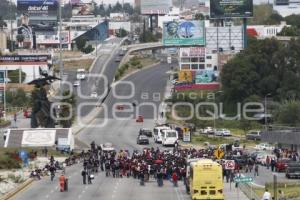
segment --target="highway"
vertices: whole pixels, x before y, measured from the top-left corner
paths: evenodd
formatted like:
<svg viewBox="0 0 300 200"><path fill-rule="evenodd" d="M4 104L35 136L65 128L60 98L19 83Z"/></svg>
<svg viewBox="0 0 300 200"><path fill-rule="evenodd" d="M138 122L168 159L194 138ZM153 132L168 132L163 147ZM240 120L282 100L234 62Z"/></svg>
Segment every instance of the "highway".
<svg viewBox="0 0 300 200"><path fill-rule="evenodd" d="M122 101L114 96L112 91L107 98L103 106L108 108L109 112L105 116L103 111L92 123L93 126L85 129L79 133L78 138L87 143L94 141L98 144L106 142L112 142L117 149L126 149L132 151L134 149L142 150L144 146L140 146L135 143L139 128L144 127L153 128L156 118L152 113L152 109L146 106L141 108L139 115L143 115L145 119L144 123L135 123L135 116L128 119L118 120L113 118L113 104L118 104L131 103L136 100L139 104L144 103L154 103L154 105L159 105L163 97L168 76L167 71L170 70L170 66L166 64L160 64L158 65L141 71L126 78L125 81L131 81L135 87L133 97ZM140 186L138 180L131 178L116 179L109 177L105 177L104 173L99 173L96 177L92 185L82 185L82 178L80 173L82 168L80 164L67 169L67 176L70 180L69 185L69 191L64 193L59 192L58 177L56 177L55 181L51 182L49 177L40 181L36 181L25 191L17 195L15 199L21 200L34 199L64 199L68 200L81 199L103 199L107 200L112 199L133 200L137 199L142 200L150 200L154 199L169 200L180 200L189 199L189 196L185 193L185 189L182 182L178 188L174 188L171 182L165 181L164 187L159 188L153 178L144 187ZM118 95L127 95L131 88L127 85L120 84L113 87ZM147 99L143 98L146 91L152 98L154 93L160 95L161 99L151 98ZM107 123L102 127L96 127L106 119ZM161 145L154 144L152 140L150 146L156 147ZM126 112L119 115L124 118L126 117Z"/></svg>

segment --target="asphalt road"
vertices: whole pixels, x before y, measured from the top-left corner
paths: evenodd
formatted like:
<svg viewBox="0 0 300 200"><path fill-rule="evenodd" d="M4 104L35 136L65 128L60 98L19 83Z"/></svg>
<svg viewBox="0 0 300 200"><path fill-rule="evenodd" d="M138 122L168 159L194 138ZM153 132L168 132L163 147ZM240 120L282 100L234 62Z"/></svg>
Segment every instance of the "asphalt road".
<svg viewBox="0 0 300 200"><path fill-rule="evenodd" d="M114 75L119 65L119 62L115 62L115 60L118 56L119 48L118 48L122 40L122 39L118 38L114 38L104 43L98 51L98 57L96 62L94 66L91 71L87 75L87 79L80 81L80 87L73 87L74 91L77 96L77 106L83 103L90 103L92 104L102 100L106 96L108 92L108 86L112 84L114 77ZM67 72L68 76L67 81L71 84L71 88L76 79L76 72L72 71ZM90 113L95 106L84 106L79 113L83 117ZM91 98L91 92L96 92L101 99Z"/></svg>
<svg viewBox="0 0 300 200"><path fill-rule="evenodd" d="M51 182L49 177L43 180L34 182L30 188L23 192L17 195L15 199L21 200L34 199L64 199L68 200L83 199L99 199L146 200L158 199L165 200L183 200L191 198L185 192L183 183L180 183L178 188L174 188L170 182L165 181L163 188L158 187L154 179L151 179L144 187L140 186L138 180L131 178L114 179L110 177L104 177L104 173L99 173L96 177L92 185L83 185L80 173L82 166L78 165L67 169L67 175L69 179L69 191L64 193L59 192L58 182L57 177L54 182ZM153 103L158 105L162 99L155 101L148 99L142 98L142 94L146 92L151 96L155 93L159 93L163 97L168 76L167 72L169 69L169 65L163 64L139 72L134 75L128 77L125 81L131 81L135 86L133 97L127 100L122 101L111 93L106 100L104 107L108 107L108 114L104 116L103 111L92 123L93 127L85 128L78 136L80 139L88 143L94 141L98 144L105 142L111 142L115 145L116 149L127 149L131 151L135 149L141 150L144 146L136 145L136 138L139 128L144 127L153 128L156 119L151 112L151 108L145 107L140 109L140 114L146 117L144 123L135 123L135 116L127 119L119 120L112 118L112 108L115 103L119 104L130 103L133 101ZM128 92L130 87L127 85L114 86L117 94L125 96ZM103 127L96 127L106 119L108 121ZM151 146L159 146L151 141ZM126 114L120 116L125 118Z"/></svg>

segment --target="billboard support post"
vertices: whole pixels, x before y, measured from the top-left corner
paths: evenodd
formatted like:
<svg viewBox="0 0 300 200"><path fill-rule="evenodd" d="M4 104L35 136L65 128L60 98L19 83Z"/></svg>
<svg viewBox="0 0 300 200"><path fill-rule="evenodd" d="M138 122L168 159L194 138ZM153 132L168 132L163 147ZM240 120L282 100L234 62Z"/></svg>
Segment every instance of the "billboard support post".
<svg viewBox="0 0 300 200"><path fill-rule="evenodd" d="M248 48L247 47L248 40L247 42L248 38L247 37L247 18L243 18L243 30L244 34L243 32L244 36L244 49Z"/></svg>

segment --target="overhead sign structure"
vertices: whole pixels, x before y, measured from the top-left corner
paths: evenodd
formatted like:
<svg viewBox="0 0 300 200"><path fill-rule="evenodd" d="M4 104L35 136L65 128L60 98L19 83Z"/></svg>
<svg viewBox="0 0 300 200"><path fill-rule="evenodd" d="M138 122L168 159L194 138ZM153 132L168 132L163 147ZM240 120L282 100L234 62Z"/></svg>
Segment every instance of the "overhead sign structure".
<svg viewBox="0 0 300 200"><path fill-rule="evenodd" d="M225 165L225 169L230 170L234 170L235 168L235 161L233 160L225 160L224 165Z"/></svg>
<svg viewBox="0 0 300 200"><path fill-rule="evenodd" d="M205 44L205 32L204 21L172 21L168 22L163 23L163 44L166 46L170 46L174 45L179 46L184 46L199 45L204 46Z"/></svg>
<svg viewBox="0 0 300 200"><path fill-rule="evenodd" d="M172 0L141 0L141 14L146 15L153 15L164 14L168 14L172 5Z"/></svg>
<svg viewBox="0 0 300 200"><path fill-rule="evenodd" d="M222 159L224 157L225 153L222 149L219 148L214 151L214 156L218 159Z"/></svg>
<svg viewBox="0 0 300 200"><path fill-rule="evenodd" d="M253 182L253 178L252 177L248 177L247 176L243 177L238 177L234 178L234 181L237 183L248 183Z"/></svg>
<svg viewBox="0 0 300 200"><path fill-rule="evenodd" d="M240 18L244 18L253 17L253 0L210 0L210 18L214 19L217 18L221 19L224 18L233 18L235 17Z"/></svg>

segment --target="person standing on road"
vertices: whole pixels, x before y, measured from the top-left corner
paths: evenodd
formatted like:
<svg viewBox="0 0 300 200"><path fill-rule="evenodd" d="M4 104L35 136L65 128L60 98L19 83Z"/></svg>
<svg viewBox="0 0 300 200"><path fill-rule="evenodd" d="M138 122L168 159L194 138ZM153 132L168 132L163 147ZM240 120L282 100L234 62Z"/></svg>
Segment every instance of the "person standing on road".
<svg viewBox="0 0 300 200"><path fill-rule="evenodd" d="M259 176L259 167L258 163L256 163L254 169L254 177L257 176Z"/></svg>
<svg viewBox="0 0 300 200"><path fill-rule="evenodd" d="M178 186L177 181L178 183L178 176L176 172L174 171L172 175L172 178L174 187L177 187Z"/></svg>
<svg viewBox="0 0 300 200"><path fill-rule="evenodd" d="M263 195L262 200L271 200L271 195L269 191L267 190L269 189L266 189Z"/></svg>
<svg viewBox="0 0 300 200"><path fill-rule="evenodd" d="M82 170L81 174L83 178L83 184L87 184L86 183L87 172L84 170Z"/></svg>
<svg viewBox="0 0 300 200"><path fill-rule="evenodd" d="M65 188L65 177L62 173L60 177L59 177L60 191L63 192L64 192Z"/></svg>

